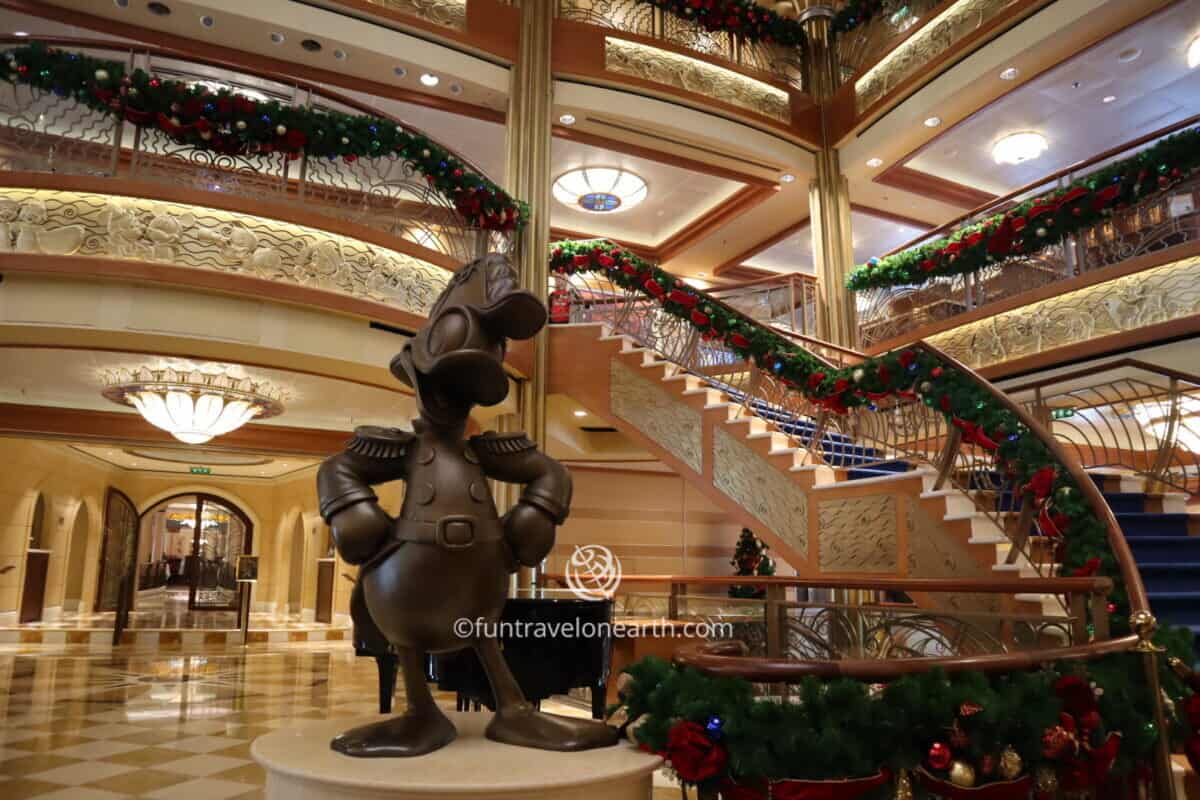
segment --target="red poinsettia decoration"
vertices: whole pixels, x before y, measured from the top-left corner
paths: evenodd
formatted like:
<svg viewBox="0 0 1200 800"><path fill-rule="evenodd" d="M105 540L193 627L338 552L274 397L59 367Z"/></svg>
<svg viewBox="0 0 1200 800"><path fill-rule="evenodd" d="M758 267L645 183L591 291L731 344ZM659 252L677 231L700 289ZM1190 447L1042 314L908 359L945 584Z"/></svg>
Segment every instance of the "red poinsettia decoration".
<svg viewBox="0 0 1200 800"><path fill-rule="evenodd" d="M728 763L728 753L724 747L710 738L702 725L689 721L679 721L668 732L666 749L662 755L669 761L672 767L683 781L690 783L698 783L723 775Z"/></svg>

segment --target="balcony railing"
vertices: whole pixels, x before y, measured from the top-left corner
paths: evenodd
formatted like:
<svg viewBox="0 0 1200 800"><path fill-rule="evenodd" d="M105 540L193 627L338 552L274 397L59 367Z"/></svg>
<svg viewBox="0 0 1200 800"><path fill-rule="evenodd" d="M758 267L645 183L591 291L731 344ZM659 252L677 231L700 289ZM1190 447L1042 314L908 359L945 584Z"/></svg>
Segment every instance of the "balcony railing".
<svg viewBox="0 0 1200 800"><path fill-rule="evenodd" d="M468 261L485 249L508 250L507 236L473 229L448 200L432 189L412 163L394 155L346 161L305 152L290 161L285 153L223 154L178 143L159 129L137 126L91 109L70 97L3 82L0 86L0 170L81 174L169 184L198 190L198 201L206 191L296 206L332 219L365 226L412 242L430 252L431 262L448 265ZM70 47L98 57L122 61L164 78L200 83L282 103L384 118L385 114L323 88L290 80L283 76L254 74L222 64L186 58L162 49L109 46L81 40L51 40L48 44ZM394 124L414 130L398 118Z"/></svg>
<svg viewBox="0 0 1200 800"><path fill-rule="evenodd" d="M895 3L869 19L858 24L850 30L839 33L836 42L838 62L841 68L843 80L851 79L865 68L876 62L889 51L912 29L937 10L944 0L910 0L906 2Z"/></svg>
<svg viewBox="0 0 1200 800"><path fill-rule="evenodd" d="M1053 245L997 261L980 270L959 275L937 276L921 285L873 288L856 293L861 345L867 349L1010 298L1139 256L1200 239L1200 173L1183 180L1168 191L1151 194L1143 201L1118 210L1104 220ZM887 255L903 252L944 237L1006 211L1031 198L1086 178L1112 161L1128 157L1166 137L1200 122L1200 116L1194 116L1045 177L934 229Z"/></svg>
<svg viewBox="0 0 1200 800"><path fill-rule="evenodd" d="M748 42L738 36L719 31L707 31L698 25L636 0L558 0L558 13L560 18L624 32L660 41L711 59L718 59L741 69L759 73L766 77L789 84L798 90L802 89L800 50L761 42Z"/></svg>
<svg viewBox="0 0 1200 800"><path fill-rule="evenodd" d="M1135 359L1122 359L1016 386L1006 390L1066 446L1074 451L1083 465L1094 468L1107 467L1142 476L1147 480L1147 492L1168 489L1193 494L1200 490L1200 377Z"/></svg>

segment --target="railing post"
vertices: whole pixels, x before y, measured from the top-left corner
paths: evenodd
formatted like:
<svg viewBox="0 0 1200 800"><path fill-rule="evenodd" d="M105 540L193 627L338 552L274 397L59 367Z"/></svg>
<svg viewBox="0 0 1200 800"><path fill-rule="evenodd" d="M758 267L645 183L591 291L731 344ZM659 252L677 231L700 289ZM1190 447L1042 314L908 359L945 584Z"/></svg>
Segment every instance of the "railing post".
<svg viewBox="0 0 1200 800"><path fill-rule="evenodd" d="M672 582L669 591L667 613L668 619L673 620L678 619L680 610L679 605L680 595L685 589L685 585L680 583Z"/></svg>
<svg viewBox="0 0 1200 800"><path fill-rule="evenodd" d="M651 24L653 37L662 40L665 36L665 26L664 9L655 6L652 10Z"/></svg>
<svg viewBox="0 0 1200 800"><path fill-rule="evenodd" d="M766 654L768 658L781 658L783 654L783 632L782 615L786 598L786 587L770 583L767 587L766 601L764 609L764 619L766 630Z"/></svg>
<svg viewBox="0 0 1200 800"><path fill-rule="evenodd" d="M1170 466L1177 438L1180 418L1180 395L1178 378L1172 377L1169 382L1169 391L1170 413L1167 427L1159 444L1155 461L1149 473L1150 481L1145 491L1152 492L1161 491L1164 486L1163 477L1168 470Z"/></svg>
<svg viewBox="0 0 1200 800"><path fill-rule="evenodd" d="M1033 525L1035 504L1031 495L1023 497L1016 528L1012 533L1011 538L1012 544L1005 560L1005 564L1014 564L1028 541ZM1034 564L1035 568L1039 565Z"/></svg>
<svg viewBox="0 0 1200 800"><path fill-rule="evenodd" d="M1142 655L1148 693L1154 703L1154 723L1158 732L1154 752L1154 786L1153 795L1156 800L1174 800L1175 796L1168 727L1161 698L1162 694L1158 671L1159 660L1162 656L1162 650L1153 643L1152 638L1157 629L1157 621L1149 610L1139 610L1130 615L1130 626L1140 639L1134 650Z"/></svg>
<svg viewBox="0 0 1200 800"><path fill-rule="evenodd" d="M1072 645L1078 646L1088 643L1087 624L1087 606L1084 596L1076 591L1068 595L1069 611L1071 617Z"/></svg>
<svg viewBox="0 0 1200 800"><path fill-rule="evenodd" d="M796 301L795 283L796 279L794 275L789 275L788 282L788 305L789 309L788 318L789 327L793 332L797 331L796 322Z"/></svg>
<svg viewBox="0 0 1200 800"><path fill-rule="evenodd" d="M959 428L952 426L948 428L946 441L938 460L938 473L933 488L938 491L943 487L954 466L961 442L962 432Z"/></svg>
<svg viewBox="0 0 1200 800"><path fill-rule="evenodd" d="M1109 615L1107 607L1108 601L1106 592L1098 591L1092 593L1090 600L1091 612L1091 619L1093 627L1094 641L1104 641L1111 638L1109 623Z"/></svg>

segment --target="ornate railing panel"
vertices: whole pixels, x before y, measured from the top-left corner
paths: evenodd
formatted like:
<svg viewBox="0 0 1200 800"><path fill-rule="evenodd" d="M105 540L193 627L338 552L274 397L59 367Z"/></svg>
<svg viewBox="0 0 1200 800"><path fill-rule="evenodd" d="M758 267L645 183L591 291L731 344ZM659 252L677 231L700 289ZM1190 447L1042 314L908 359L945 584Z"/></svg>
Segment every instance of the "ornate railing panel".
<svg viewBox="0 0 1200 800"><path fill-rule="evenodd" d="M1165 487L1190 494L1200 490L1200 378L1142 361L1123 359L1086 369L1014 387L1008 391L1077 455L1084 466L1117 468L1147 478L1149 490Z"/></svg>
<svg viewBox="0 0 1200 800"><path fill-rule="evenodd" d="M657 39L675 46L707 57L720 59L742 68L758 72L801 89L801 56L798 50L764 42L748 42L737 36L721 31L708 31L698 25L636 0L558 0L560 18Z"/></svg>
<svg viewBox="0 0 1200 800"><path fill-rule="evenodd" d="M1000 301L1143 255L1200 240L1200 173L1127 208L1119 209L1099 223L1067 237L1065 241L1020 255L1001 259L983 269L962 275L938 276L921 285L874 288L856 292L861 346L868 348ZM1069 184L1089 174L1086 170L1055 175L1054 180L1031 185L1018 193L976 210L953 224L955 230L984 221L1056 186ZM906 245L905 251L947 235L944 227ZM1030 336L1035 337L1048 320L1030 320Z"/></svg>
<svg viewBox="0 0 1200 800"><path fill-rule="evenodd" d="M466 221L451 202L432 189L410 163L392 155L348 161L307 152L290 161L283 152L226 154L178 143L159 129L117 122L76 102L74 98L5 83L0 84L0 169L114 176L301 206L307 210L409 239L429 250L446 255L448 262L471 260L481 249L509 250L509 236L477 230ZM377 112L313 87L285 84L278 78L239 73L151 50L136 53L92 46L88 54L123 60L164 78L195 82L289 104L380 116ZM397 119L395 125L411 128Z"/></svg>
<svg viewBox="0 0 1200 800"><path fill-rule="evenodd" d="M837 56L841 67L843 80L849 80L863 69L878 60L892 48L898 40L940 6L944 0L887 0L880 11L865 22L861 22L849 31L839 33L836 40Z"/></svg>

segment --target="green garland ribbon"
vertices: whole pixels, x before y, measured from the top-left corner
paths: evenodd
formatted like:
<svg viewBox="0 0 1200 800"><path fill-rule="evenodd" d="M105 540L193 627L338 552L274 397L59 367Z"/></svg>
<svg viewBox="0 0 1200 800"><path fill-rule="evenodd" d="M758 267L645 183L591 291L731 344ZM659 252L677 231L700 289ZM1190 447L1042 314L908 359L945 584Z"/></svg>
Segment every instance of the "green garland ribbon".
<svg viewBox="0 0 1200 800"><path fill-rule="evenodd" d="M1058 773L1060 788L1082 790L1106 780L1145 771L1159 734L1181 741L1188 735L1188 713L1195 694L1161 657L1158 665L1161 687L1177 709L1168 715L1168 731L1160 733L1154 723L1155 696L1148 690L1141 655L1123 652L1087 662L1060 662L1037 670L1000 673L930 671L902 676L888 683L870 685L852 678L807 678L793 689L799 702L781 703L757 697L753 684L741 678L713 677L649 656L624 670L633 680L621 681L620 697L633 739L644 749L667 756L685 781L723 790L731 798L765 798L764 783L782 780L838 781L922 768L945 781L950 758L975 765L978 787L1007 780L999 766L1001 752L1011 748L1019 757L1016 770L1024 775L1045 767ZM1155 637L1173 654L1190 660L1190 641L1176 633ZM677 736L681 725L693 732L690 737Z"/></svg>
<svg viewBox="0 0 1200 800"><path fill-rule="evenodd" d="M724 32L737 35L750 42L772 42L799 48L806 41L802 26L796 21L783 17L751 0L638 0L639 2L659 8L680 18L697 24L708 31Z"/></svg>
<svg viewBox="0 0 1200 800"><path fill-rule="evenodd" d="M394 155L410 162L438 194L447 199L472 227L509 232L521 229L529 219L528 205L511 197L437 143L388 119L286 105L274 100L263 102L226 88L215 92L200 83L161 79L140 69L129 72L124 63L56 49L37 42L7 51L0 59L7 67L7 80L77 101L94 110L122 119L139 127L159 129L178 143L227 155L282 153L292 159L304 153L352 162L358 159Z"/></svg>
<svg viewBox="0 0 1200 800"><path fill-rule="evenodd" d="M872 411L894 400L918 400L940 412L963 433L963 440L992 455L997 470L1012 477L1021 492L1037 504L1039 530L1057 540L1064 575L1081 576L1106 575L1115 581L1108 607L1114 630L1127 631L1128 602L1117 564L1107 541L1107 530L1073 480L1043 442L971 377L920 348L903 348L864 360L861 364L839 369L829 366L806 349L691 286L670 273L609 241L592 240L561 242L551 245L549 268L558 274L601 273L619 286L655 300L665 313L689 322L705 340L717 340L747 362L753 362L818 407L839 415L862 406Z"/></svg>
<svg viewBox="0 0 1200 800"><path fill-rule="evenodd" d="M968 273L1059 244L1070 235L1091 227L1121 209L1137 204L1167 191L1189 177L1200 165L1200 128L1181 131L1128 158L1113 163L1064 187L1027 200L1005 212L960 228L948 236L884 258L874 258L852 270L845 285L853 291L900 286L920 286L934 278Z"/></svg>

